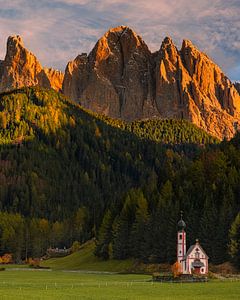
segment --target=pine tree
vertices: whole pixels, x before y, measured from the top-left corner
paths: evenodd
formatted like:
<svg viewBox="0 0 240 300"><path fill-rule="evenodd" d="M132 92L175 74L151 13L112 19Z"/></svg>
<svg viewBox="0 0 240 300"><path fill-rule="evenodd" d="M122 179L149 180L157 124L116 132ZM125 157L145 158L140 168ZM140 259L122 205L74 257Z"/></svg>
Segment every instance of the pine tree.
<svg viewBox="0 0 240 300"><path fill-rule="evenodd" d="M213 195L209 195L206 199L205 203L204 210L202 217L200 220L199 235L200 241L203 246L203 247L213 263L217 263L219 260L219 254L217 250L219 249L219 241L217 237L217 235L219 228L218 226L219 224L218 212L215 204L213 200Z"/></svg>
<svg viewBox="0 0 240 300"><path fill-rule="evenodd" d="M138 201L135 220L132 227L130 242L131 248L131 256L146 261L146 254L145 250L147 245L146 237L146 233L148 224L149 217L148 212L148 205L147 201L142 194Z"/></svg>
<svg viewBox="0 0 240 300"><path fill-rule="evenodd" d="M113 258L122 260L128 258L130 254L130 250L129 231L130 233L129 223L125 216L121 216L116 222L114 226L113 237Z"/></svg>
<svg viewBox="0 0 240 300"><path fill-rule="evenodd" d="M107 210L107 211L105 214L100 228L99 231L96 244L95 255L102 258L106 260L107 259L110 257L109 249L109 245L112 239L112 227L113 219L112 214L110 210Z"/></svg>
<svg viewBox="0 0 240 300"><path fill-rule="evenodd" d="M240 268L240 214L239 212L231 226L229 233L230 244L229 245L229 253L231 257L233 262L235 263L238 268Z"/></svg>

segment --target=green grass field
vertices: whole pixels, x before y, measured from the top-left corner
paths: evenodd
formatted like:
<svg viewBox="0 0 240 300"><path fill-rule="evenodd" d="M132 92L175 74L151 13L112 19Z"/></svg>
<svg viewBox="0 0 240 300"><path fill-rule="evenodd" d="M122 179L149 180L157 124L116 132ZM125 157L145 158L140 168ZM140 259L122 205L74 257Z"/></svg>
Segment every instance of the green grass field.
<svg viewBox="0 0 240 300"><path fill-rule="evenodd" d="M117 261L117 260L102 261L95 257L93 253L94 247L94 242L84 244L80 251L63 258L51 259L45 261L40 265L49 267L53 270L48 270L44 269L40 270L28 270L20 269L28 266L6 265L7 270L0 273L0 299L51 299L111 300L137 300L150 299L179 300L197 300L240 299L240 281L233 282L229 281L222 282L218 281L213 281L206 283L193 283L189 284L173 283L163 283L151 282L151 275L121 274L112 274L115 272L121 272L129 270L134 267L134 260ZM103 272L113 272L108 274ZM88 273L87 270L93 273Z"/></svg>
<svg viewBox="0 0 240 300"><path fill-rule="evenodd" d="M179 284L173 283L153 283L149 281L151 277L147 275L121 275L89 274L77 272L26 270L19 270L9 269L0 273L0 299L84 299L111 300L109 299L124 300L163 299L170 300L174 299L178 300L197 299L203 300L230 299L240 299L240 281L233 282L229 281L224 282L216 281L205 283Z"/></svg>

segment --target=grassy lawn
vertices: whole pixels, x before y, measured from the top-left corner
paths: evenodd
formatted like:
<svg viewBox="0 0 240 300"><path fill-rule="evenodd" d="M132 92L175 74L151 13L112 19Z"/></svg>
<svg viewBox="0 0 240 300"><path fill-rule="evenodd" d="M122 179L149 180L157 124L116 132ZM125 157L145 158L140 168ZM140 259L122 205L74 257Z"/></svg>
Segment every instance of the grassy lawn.
<svg viewBox="0 0 240 300"><path fill-rule="evenodd" d="M0 268L11 269L17 269L22 268L26 269L24 268L29 268L29 266L25 264L19 264L21 265L17 264L0 264Z"/></svg>
<svg viewBox="0 0 240 300"><path fill-rule="evenodd" d="M145 299L184 300L197 300L240 299L240 281L233 282L229 281L222 282L218 281L212 281L208 283L176 284L172 283L152 283L150 275L135 275L107 274L103 272L121 272L133 268L134 260L119 261L115 260L101 261L93 255L94 243L87 243L80 251L66 257L46 260L41 265L50 267L53 270L25 270L9 268L6 271L0 272L0 299L53 299L110 300L141 300ZM90 275L85 270L92 271ZM92 273L97 270L100 273Z"/></svg>
<svg viewBox="0 0 240 300"><path fill-rule="evenodd" d="M146 275L125 275L87 274L76 272L50 271L28 270L13 270L9 269L0 273L0 299L89 299L106 300L115 299L124 300L161 299L168 300L177 299L175 300L188 299L212 300L221 299L240 299L240 282L224 281L226 282L215 281L207 283L178 284L158 283L147 282L152 278Z"/></svg>

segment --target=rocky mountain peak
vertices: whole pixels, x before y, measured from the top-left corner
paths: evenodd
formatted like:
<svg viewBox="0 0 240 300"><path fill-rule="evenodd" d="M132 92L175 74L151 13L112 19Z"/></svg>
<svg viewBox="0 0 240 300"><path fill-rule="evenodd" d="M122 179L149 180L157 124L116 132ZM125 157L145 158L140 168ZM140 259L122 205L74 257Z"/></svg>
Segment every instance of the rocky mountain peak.
<svg viewBox="0 0 240 300"><path fill-rule="evenodd" d="M129 121L144 118L162 117L167 118L182 118L188 120L221 139L225 137L229 138L234 135L236 122L240 121L240 101L238 92L221 70L207 55L202 52L189 40L183 40L181 49L177 49L170 36L164 39L158 52L152 54L142 39L130 28L126 26L119 26L108 31L97 43L90 55L84 59L77 57L74 61L69 63L66 70L63 88L64 93L93 111Z"/></svg>
<svg viewBox="0 0 240 300"><path fill-rule="evenodd" d="M60 71L55 71L43 68L40 63L37 59L35 55L30 52L24 45L23 39L18 35L10 36L7 41L7 50L5 60L0 63L0 92L22 87L25 86L32 86L39 85L48 88L53 88L59 91L62 87L63 75Z"/></svg>
<svg viewBox="0 0 240 300"><path fill-rule="evenodd" d="M128 121L145 117L144 113L148 110L154 111L152 102L153 98L153 61L151 53L147 46L144 42L133 30L126 26L121 26L111 29L105 33L103 37L99 39L94 48L85 61L81 61L77 58L68 64L65 75L63 87L64 93L88 108L117 118L121 118Z"/></svg>
<svg viewBox="0 0 240 300"><path fill-rule="evenodd" d="M9 36L7 42L7 47L11 47L12 46L17 47L15 46L20 46L24 47L24 43L22 37L19 35L12 35L14 36Z"/></svg>
<svg viewBox="0 0 240 300"><path fill-rule="evenodd" d="M174 44L171 38L166 36L161 45L161 47L159 53L160 57L159 58L160 60L164 60L169 66L169 63L176 64L178 60L179 54L177 47Z"/></svg>
<svg viewBox="0 0 240 300"><path fill-rule="evenodd" d="M116 35L119 39L126 38L130 40L132 39L136 41L136 44L141 44L142 41L141 37L136 34L131 28L127 26L122 25L115 28L111 28L110 30L105 33L104 37L108 38L106 39L111 39L113 35Z"/></svg>
<svg viewBox="0 0 240 300"><path fill-rule="evenodd" d="M162 46L160 47L165 48L163 47L174 45L173 40L170 38L172 37L166 36L163 41L162 44Z"/></svg>
<svg viewBox="0 0 240 300"><path fill-rule="evenodd" d="M5 60L7 62L8 60L11 64L11 61L16 60L21 60L21 64L23 62L24 58L30 58L35 61L35 63L39 65L40 69L41 68L40 64L37 60L35 56L29 51L25 48L24 43L22 37L18 35L13 35L15 36L9 36L7 42L7 48Z"/></svg>
<svg viewBox="0 0 240 300"><path fill-rule="evenodd" d="M158 57L156 65L156 104L161 116L169 118L183 118L188 120L221 139L225 137L229 138L233 136L235 131L236 125L240 120L239 116L240 108L240 99L235 89L228 78L224 75L222 71L207 55L202 52L189 40L183 40L182 46L180 50L177 49L170 38L165 38L162 44Z"/></svg>
<svg viewBox="0 0 240 300"><path fill-rule="evenodd" d="M128 61L134 53L139 52L142 47L146 51L150 53L147 46L139 36L130 28L126 26L118 26L120 27L113 28L106 32L103 37L99 39L96 45L90 55L92 61L95 61L96 65L107 60L112 57L121 55L122 59L124 59L124 62Z"/></svg>
<svg viewBox="0 0 240 300"><path fill-rule="evenodd" d="M193 44L191 40L185 39L182 41L182 49L189 48L196 48L194 44Z"/></svg>

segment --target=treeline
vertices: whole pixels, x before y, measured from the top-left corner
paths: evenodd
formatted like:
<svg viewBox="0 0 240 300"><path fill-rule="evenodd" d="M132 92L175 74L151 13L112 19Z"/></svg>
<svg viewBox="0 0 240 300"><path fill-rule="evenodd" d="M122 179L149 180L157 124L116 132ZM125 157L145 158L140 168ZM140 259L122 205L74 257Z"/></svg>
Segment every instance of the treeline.
<svg viewBox="0 0 240 300"><path fill-rule="evenodd" d="M216 149L205 151L196 159L184 163L179 155L168 150L165 156L172 157L171 163L165 168L165 179L159 187L158 176L152 177L145 188L129 190L118 209L112 206L106 212L98 234L98 241L95 254L105 259L111 258L122 259L133 257L148 262L167 262L172 263L176 258L176 240L177 222L179 218L179 212L182 208L185 213L184 218L187 224L187 233L188 247L198 238L209 256L212 263L217 264L232 259L240 266L240 214L240 203L239 199L240 191L240 135L231 142L222 144Z"/></svg>
<svg viewBox="0 0 240 300"><path fill-rule="evenodd" d="M87 228L90 222L87 209L83 207L78 209L72 216L71 219L67 219L61 222L59 221L50 221L44 218L25 218L18 213L0 212L0 254L8 253L12 253L14 261L18 262L30 258L38 258L44 256L48 248L62 248L66 247L69 248L75 241L82 242L88 240L91 236L91 227Z"/></svg>
<svg viewBox="0 0 240 300"><path fill-rule="evenodd" d="M187 143L188 144L199 144L197 145L214 144L219 143L218 139L210 135L203 130L185 120L169 119L152 119L136 121L129 123L124 122L120 120L112 119L106 116L102 115L98 115L98 118L102 120L107 124L117 128L133 133L140 138L150 140L159 143L166 144L170 144L174 145ZM89 112L90 114L94 115L93 113Z"/></svg>
<svg viewBox="0 0 240 300"><path fill-rule="evenodd" d="M23 219L23 228L28 228L29 221L36 220L38 229L40 220L48 222L49 234L45 234L44 248L35 240L29 238L29 256L40 255L47 246L70 247L74 239L83 242L92 237L97 236L96 255L105 259L112 257L119 259L133 257L149 262L170 262L175 259L176 239L176 224L179 218L179 211L184 210L187 226L188 242L193 243L195 238L199 238L214 264L227 260L236 249L232 252L228 246L233 239L229 231L240 209L239 199L240 191L240 162L239 137L235 138L232 142L217 144L217 140L185 121L163 120L152 120L128 124L115 120L90 114L55 92L36 88L27 88L0 96L0 211L10 217ZM19 248L13 248L10 241L4 241L3 230L0 230L0 254L11 251L16 257L23 256L26 249L23 242ZM74 223L76 213L84 208L86 215L80 229L77 225L73 235L70 224ZM63 236L52 245L51 231L57 221L60 225Z"/></svg>

